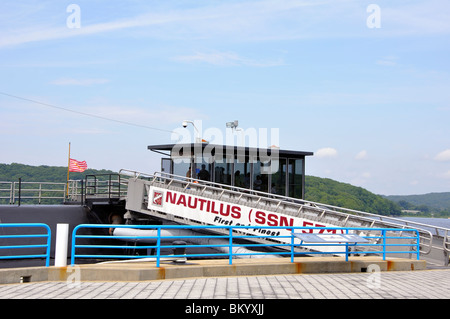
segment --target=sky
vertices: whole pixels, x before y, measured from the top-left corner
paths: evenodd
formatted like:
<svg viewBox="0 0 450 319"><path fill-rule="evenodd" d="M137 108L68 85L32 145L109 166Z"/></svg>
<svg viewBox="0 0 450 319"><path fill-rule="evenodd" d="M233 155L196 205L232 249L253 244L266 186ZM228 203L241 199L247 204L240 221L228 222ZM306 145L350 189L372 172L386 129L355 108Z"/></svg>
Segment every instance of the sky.
<svg viewBox="0 0 450 319"><path fill-rule="evenodd" d="M374 193L386 195L403 195L450 191L450 2L446 0L241 0L172 0L123 1L1 0L0 8L0 163L66 166L70 142L72 158L86 161L89 168L114 170L127 169L149 173L160 170L160 156L148 150L147 145L174 143L180 135L194 140L194 126L182 127L182 120L194 121L202 137L213 143L241 143L238 130L233 141L227 139L226 123L237 119L243 132L258 132L258 141L247 139L247 145L264 147L277 144L281 149L315 152L306 161L306 174L329 178L365 188Z"/></svg>

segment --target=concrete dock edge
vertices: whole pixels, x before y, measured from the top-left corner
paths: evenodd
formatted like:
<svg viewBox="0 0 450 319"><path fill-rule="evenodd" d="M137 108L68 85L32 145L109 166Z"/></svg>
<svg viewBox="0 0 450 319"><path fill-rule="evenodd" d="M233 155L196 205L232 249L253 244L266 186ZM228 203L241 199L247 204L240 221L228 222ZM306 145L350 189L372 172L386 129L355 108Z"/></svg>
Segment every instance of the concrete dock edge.
<svg viewBox="0 0 450 319"><path fill-rule="evenodd" d="M7 284L25 282L54 281L64 281L68 282L81 281L145 281L171 279L234 276L245 276L301 274L339 273L382 271L418 271L426 269L426 262L422 260L417 260L394 258L383 260L377 257L354 257L345 262L345 258L336 257L300 257L291 262L289 258L247 259L241 259L233 260L233 264L229 266L229 261L223 259L201 260L190 260L185 263L162 262L157 269L155 262L131 262L87 264L64 267L34 267L7 269L0 269L0 284Z"/></svg>

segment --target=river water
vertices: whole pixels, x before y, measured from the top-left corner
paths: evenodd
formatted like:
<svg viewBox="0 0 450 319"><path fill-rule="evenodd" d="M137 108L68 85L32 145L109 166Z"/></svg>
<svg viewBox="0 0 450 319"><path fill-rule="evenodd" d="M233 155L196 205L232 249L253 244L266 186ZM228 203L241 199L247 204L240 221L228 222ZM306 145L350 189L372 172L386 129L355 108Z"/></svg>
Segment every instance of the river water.
<svg viewBox="0 0 450 319"><path fill-rule="evenodd" d="M442 218L436 218L416 217L400 217L398 218L407 221L409 221L423 224L436 226L439 227L450 229L450 219ZM419 227L421 228L427 229L435 233L435 232L432 228L424 227ZM414 225L410 225L412 229L413 228L416 228Z"/></svg>
<svg viewBox="0 0 450 319"><path fill-rule="evenodd" d="M402 217L399 219L402 219L415 222L432 225L450 229L450 219L444 218L435 218L415 217Z"/></svg>

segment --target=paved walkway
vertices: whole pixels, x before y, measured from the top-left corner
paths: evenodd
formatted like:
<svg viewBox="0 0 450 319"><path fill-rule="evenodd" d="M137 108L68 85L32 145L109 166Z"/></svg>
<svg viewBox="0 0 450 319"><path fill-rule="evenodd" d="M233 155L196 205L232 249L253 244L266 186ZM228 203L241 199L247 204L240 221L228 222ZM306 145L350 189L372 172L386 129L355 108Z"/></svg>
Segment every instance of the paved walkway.
<svg viewBox="0 0 450 319"><path fill-rule="evenodd" d="M292 298L313 299L450 299L450 270L437 270L360 273L316 274L228 277L182 279L178 280L161 280L138 282L81 282L77 283L57 282L44 282L0 285L0 299L185 299L194 301L218 299L288 299Z"/></svg>

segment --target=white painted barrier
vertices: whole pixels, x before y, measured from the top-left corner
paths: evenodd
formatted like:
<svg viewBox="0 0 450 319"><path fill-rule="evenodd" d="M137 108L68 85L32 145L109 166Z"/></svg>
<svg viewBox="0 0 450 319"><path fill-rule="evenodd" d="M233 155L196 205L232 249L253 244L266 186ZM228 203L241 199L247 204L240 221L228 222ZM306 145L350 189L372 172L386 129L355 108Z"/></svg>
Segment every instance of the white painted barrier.
<svg viewBox="0 0 450 319"><path fill-rule="evenodd" d="M55 266L58 267L63 267L67 266L68 239L69 233L69 224L57 224L56 238L55 255Z"/></svg>

